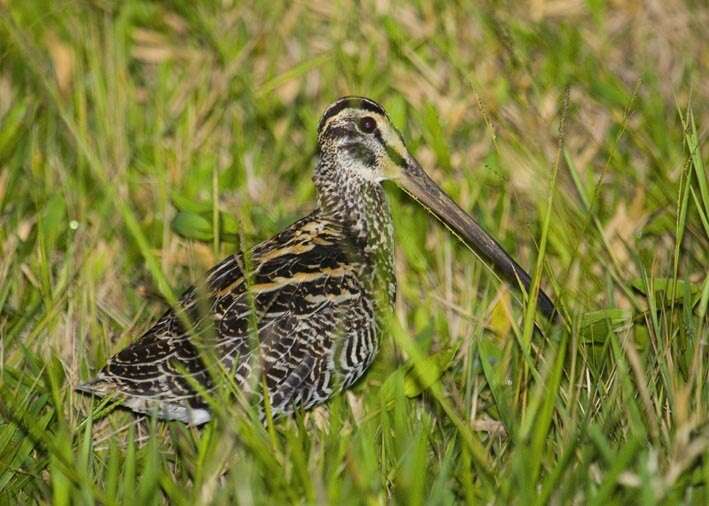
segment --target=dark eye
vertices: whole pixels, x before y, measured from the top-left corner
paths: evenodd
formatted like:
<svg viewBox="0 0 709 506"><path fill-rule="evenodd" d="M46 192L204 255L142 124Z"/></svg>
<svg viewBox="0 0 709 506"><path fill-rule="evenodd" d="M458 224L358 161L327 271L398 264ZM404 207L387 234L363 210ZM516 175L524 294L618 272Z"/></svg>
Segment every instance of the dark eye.
<svg viewBox="0 0 709 506"><path fill-rule="evenodd" d="M375 119L369 116L366 116L359 119L359 128L365 133L372 133L376 128L376 123Z"/></svg>

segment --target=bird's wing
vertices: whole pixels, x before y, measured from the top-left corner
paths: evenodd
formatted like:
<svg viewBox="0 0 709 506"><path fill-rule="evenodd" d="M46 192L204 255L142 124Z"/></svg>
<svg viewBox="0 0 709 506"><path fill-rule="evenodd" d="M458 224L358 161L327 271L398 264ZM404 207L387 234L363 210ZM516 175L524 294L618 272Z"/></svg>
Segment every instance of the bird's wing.
<svg viewBox="0 0 709 506"><path fill-rule="evenodd" d="M254 258L255 268L244 293L230 291L218 301L216 315L221 319L217 334L227 343L231 337L248 333L248 323L243 316L252 307L257 316L258 353L255 359L239 365L245 369L241 375L237 370L237 378L252 372L252 367L258 367L268 387L273 413L277 415L292 411L295 407L325 400L329 393L334 349L333 342L340 338L338 324L348 305L359 299L362 294L356 263L336 230L329 230L320 222L308 222L255 251Z"/></svg>
<svg viewBox="0 0 709 506"><path fill-rule="evenodd" d="M179 302L184 314L181 318L174 310L169 310L147 331L138 339L112 357L93 380L79 386L78 390L100 396L114 396L135 411L147 413L156 412L160 417L195 423L200 423L209 419L205 403L197 394L194 387L195 382L207 390L213 389L213 381L204 362L204 352L212 348L216 354L220 353L220 342L215 336L215 326L211 323L214 317L213 306L216 300L215 295L242 274L238 259L232 255L211 269L205 289L199 290L193 287L187 290ZM234 342L229 348L232 356L239 343ZM201 297L201 292L208 292L210 297ZM191 327L190 331L184 330L188 321ZM211 314L211 318L205 316Z"/></svg>
<svg viewBox="0 0 709 506"><path fill-rule="evenodd" d="M314 318L325 322L332 317L333 302L360 295L354 285L351 266L335 232L326 230L316 218L308 217L296 223L272 239L256 247L251 254L252 274L246 277L243 255L231 255L210 270L204 289L189 289L180 301L185 314L182 319L173 311L168 311L139 339L112 357L93 381L79 386L79 390L102 396L116 394L128 408L141 412L157 411L160 417L198 423L209 418L206 406L193 387L194 380L209 391L215 385L203 359L207 349L229 370L234 371L239 384L246 386L254 368L262 366L268 384L280 403L288 404L298 387L314 369L323 368L323 358L318 353L327 348L326 343L313 344L326 336L314 336L307 321ZM184 316L192 323L191 331L185 331ZM262 353L254 355L254 347L258 347Z"/></svg>

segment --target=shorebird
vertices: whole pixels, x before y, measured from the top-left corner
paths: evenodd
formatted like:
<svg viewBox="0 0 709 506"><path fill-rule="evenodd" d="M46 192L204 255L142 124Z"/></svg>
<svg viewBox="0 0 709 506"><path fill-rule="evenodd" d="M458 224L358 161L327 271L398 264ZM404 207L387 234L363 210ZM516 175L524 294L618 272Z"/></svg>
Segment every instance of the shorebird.
<svg viewBox="0 0 709 506"><path fill-rule="evenodd" d="M530 276L482 228L438 187L407 149L399 133L380 104L365 97L344 97L331 104L322 116L317 130L319 155L313 180L317 190L317 209L273 237L257 245L247 254L232 254L210 270L203 288L190 288L179 301L183 312L167 311L143 336L112 357L94 379L76 389L98 396L114 396L125 406L137 412L199 425L211 419L210 405L200 393L212 391L219 383L205 363L206 348L240 388L270 402L272 416L288 415L298 408L307 409L324 402L362 377L375 359L384 327L383 317L392 307L396 294L393 258L394 241L392 219L381 182L391 180L424 206L513 286L530 288ZM539 290L537 306L546 317L553 318L556 310L548 295Z"/></svg>

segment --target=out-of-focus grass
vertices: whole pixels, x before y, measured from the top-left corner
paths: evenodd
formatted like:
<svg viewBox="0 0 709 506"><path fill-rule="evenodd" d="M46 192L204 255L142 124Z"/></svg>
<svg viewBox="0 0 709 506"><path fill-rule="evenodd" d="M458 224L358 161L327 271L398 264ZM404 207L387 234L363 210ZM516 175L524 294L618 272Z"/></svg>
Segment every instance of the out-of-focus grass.
<svg viewBox="0 0 709 506"><path fill-rule="evenodd" d="M709 377L707 308L709 301L709 202L706 136L709 114L708 9L699 2L530 1L525 3L383 2L264 2L255 7L234 2L69 2L0 0L0 495L3 503L114 504L382 503L431 504L456 502L706 504L709 499ZM532 270L563 307L569 323L532 336L530 317L492 275L427 214L392 187L389 192L396 227L399 294L395 321L372 371L357 387L318 410L276 423L271 434L234 409L202 430L140 418L75 394L72 388L148 327L169 301L221 256L265 239L312 208L314 196L311 178L317 117L331 100L355 92L383 101L421 162L465 210L469 210ZM169 224L181 207L202 216L203 243L183 240Z"/></svg>

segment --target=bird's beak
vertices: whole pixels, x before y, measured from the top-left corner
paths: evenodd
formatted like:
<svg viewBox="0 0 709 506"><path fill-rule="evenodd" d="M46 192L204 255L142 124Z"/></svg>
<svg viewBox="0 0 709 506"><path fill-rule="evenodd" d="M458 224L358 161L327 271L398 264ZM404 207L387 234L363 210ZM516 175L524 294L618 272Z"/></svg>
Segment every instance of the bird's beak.
<svg viewBox="0 0 709 506"><path fill-rule="evenodd" d="M504 279L515 287L524 286L525 290L529 291L531 283L530 275L516 263L492 236L491 236L454 202L440 188L424 171L416 160L408 156L404 165L398 169L397 177L391 178L410 195L430 211L479 256L494 268ZM551 320L555 319L557 312L555 306L547 295L540 289L538 296L538 307L545 316Z"/></svg>

